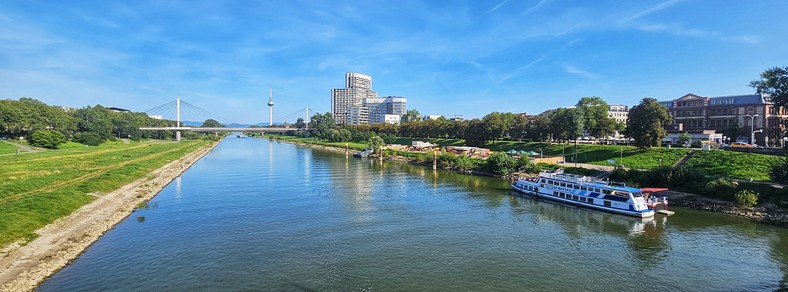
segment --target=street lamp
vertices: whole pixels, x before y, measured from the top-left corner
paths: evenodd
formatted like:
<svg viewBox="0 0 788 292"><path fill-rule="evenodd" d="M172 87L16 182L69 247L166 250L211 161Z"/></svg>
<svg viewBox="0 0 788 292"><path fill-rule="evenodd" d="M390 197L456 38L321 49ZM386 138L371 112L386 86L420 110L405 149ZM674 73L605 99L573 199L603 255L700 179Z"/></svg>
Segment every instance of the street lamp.
<svg viewBox="0 0 788 292"><path fill-rule="evenodd" d="M754 118L758 117L758 114L754 114L756 115L745 115L745 119L746 117L750 117L751 119L751 139L750 144L754 146L754 133L755 135L754 126Z"/></svg>

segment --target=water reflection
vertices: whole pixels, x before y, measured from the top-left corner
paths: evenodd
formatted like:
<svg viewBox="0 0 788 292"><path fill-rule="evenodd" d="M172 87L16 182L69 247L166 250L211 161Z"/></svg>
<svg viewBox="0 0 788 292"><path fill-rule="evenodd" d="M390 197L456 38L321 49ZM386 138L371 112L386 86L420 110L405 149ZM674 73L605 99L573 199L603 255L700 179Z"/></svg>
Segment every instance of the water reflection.
<svg viewBox="0 0 788 292"><path fill-rule="evenodd" d="M665 228L667 221L667 217L662 216L647 218L638 218L597 211L564 204L517 193L511 192L510 202L514 212L522 215L533 214L536 221L543 222L551 222L562 228L568 239L567 245L581 247L586 243L585 238L602 234L622 239L628 250L628 256L637 262L643 267L651 267L660 264L667 256L670 249L670 242L666 239Z"/></svg>
<svg viewBox="0 0 788 292"><path fill-rule="evenodd" d="M179 175L175 180L176 185L175 186L175 194L176 200L180 201L180 200L182 197L182 175Z"/></svg>

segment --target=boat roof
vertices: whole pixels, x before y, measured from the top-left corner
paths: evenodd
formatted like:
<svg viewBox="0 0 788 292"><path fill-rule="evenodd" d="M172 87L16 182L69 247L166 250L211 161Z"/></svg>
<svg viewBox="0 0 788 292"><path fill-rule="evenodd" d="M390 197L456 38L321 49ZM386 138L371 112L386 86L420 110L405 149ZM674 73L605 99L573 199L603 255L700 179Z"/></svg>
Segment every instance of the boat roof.
<svg viewBox="0 0 788 292"><path fill-rule="evenodd" d="M539 176L549 178L570 182L587 184L596 187L612 189L626 191L635 193L636 192L641 192L641 189L624 185L618 185L609 183L611 182L597 180L597 178L580 175L558 172L559 173L546 171L540 173Z"/></svg>

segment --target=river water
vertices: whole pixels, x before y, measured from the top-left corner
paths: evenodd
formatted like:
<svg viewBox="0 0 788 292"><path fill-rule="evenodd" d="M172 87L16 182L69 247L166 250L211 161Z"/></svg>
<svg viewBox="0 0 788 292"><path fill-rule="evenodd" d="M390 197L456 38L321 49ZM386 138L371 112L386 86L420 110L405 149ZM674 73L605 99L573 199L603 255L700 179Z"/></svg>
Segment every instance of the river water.
<svg viewBox="0 0 788 292"><path fill-rule="evenodd" d="M562 291L683 290L688 291L751 290L773 290L788 286L788 229L760 224L724 215L678 208L675 216L641 220L516 196L505 180L464 175L412 165L348 157L344 154L265 140L228 138L154 198L98 240L76 260L40 286L40 291L142 291L249 290L291 291L480 291L549 290Z"/></svg>

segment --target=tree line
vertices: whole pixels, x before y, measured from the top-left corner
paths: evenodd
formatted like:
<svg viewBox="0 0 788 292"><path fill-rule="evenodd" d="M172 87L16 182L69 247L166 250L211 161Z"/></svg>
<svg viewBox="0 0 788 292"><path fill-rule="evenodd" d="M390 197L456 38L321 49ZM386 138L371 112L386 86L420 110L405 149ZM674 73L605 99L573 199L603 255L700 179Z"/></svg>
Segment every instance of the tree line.
<svg viewBox="0 0 788 292"><path fill-rule="evenodd" d="M560 108L535 116L529 116L507 112L493 112L480 119L462 120L451 120L441 116L437 119L425 119L415 110L410 110L403 118L403 123L399 124L344 125L338 126L330 113L318 114L311 116L309 126L312 133L306 133L303 129L307 124L301 119L294 125L301 130L290 132L291 135L305 136L309 135L334 142L367 141L372 134L380 136L389 143L396 137L464 139L467 146L483 147L491 141L506 139L569 142L587 134L600 140L619 132L634 140L636 146L645 147L659 146L666 134L664 127L670 125L671 117L666 108L660 105L652 98L644 98L641 103L630 110L627 124L621 123L608 116L609 105L601 97L583 97L572 108Z"/></svg>
<svg viewBox="0 0 788 292"><path fill-rule="evenodd" d="M120 112L112 111L100 105L88 106L78 109L72 109L48 105L40 101L30 98L21 98L17 100L8 99L0 101L0 137L15 139L28 139L33 146L53 148L69 140L88 145L96 146L108 140L119 138L126 138L136 141L143 139L168 139L174 137L174 133L170 131L140 131L139 127L157 127L174 126L174 121L154 119L142 112Z"/></svg>

